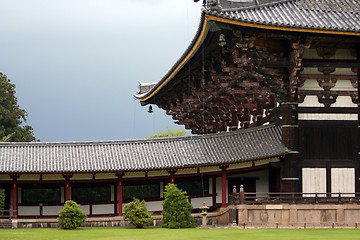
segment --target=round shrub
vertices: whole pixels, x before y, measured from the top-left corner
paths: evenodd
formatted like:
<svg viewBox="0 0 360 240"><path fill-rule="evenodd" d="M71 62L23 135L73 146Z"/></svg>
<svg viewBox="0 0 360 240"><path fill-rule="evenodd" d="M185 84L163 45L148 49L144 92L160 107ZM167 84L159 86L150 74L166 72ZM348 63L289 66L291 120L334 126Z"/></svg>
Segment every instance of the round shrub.
<svg viewBox="0 0 360 240"><path fill-rule="evenodd" d="M78 207L81 206L74 201L70 200L64 204L64 208L58 212L59 217L57 218L59 222L59 227L62 229L76 229L76 228L81 226L85 221L87 216L83 210Z"/></svg>
<svg viewBox="0 0 360 240"><path fill-rule="evenodd" d="M133 198L135 199L131 202L125 205L124 212L124 218L130 222L132 224L136 226L136 228L142 228L148 223L152 222L153 220L150 213L147 210L146 204L144 200L140 201L139 199Z"/></svg>
<svg viewBox="0 0 360 240"><path fill-rule="evenodd" d="M186 228L195 227L195 221L191 214L191 209L194 207L188 202L188 198L186 195L186 191L181 190L177 188L175 184L168 184L165 188L163 204L163 210L162 227L169 228Z"/></svg>

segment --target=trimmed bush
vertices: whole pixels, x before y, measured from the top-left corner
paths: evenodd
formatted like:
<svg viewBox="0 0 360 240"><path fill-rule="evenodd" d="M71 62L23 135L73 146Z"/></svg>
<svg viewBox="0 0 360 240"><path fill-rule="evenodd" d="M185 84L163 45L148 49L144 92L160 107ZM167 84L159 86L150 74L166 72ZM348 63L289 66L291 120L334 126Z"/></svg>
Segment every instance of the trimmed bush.
<svg viewBox="0 0 360 240"><path fill-rule="evenodd" d="M193 207L188 201L187 192L179 189L173 184L168 184L165 188L163 204L163 210L162 227L169 228L186 228L195 227L195 221L191 214L191 210Z"/></svg>
<svg viewBox="0 0 360 240"><path fill-rule="evenodd" d="M124 212L125 212L124 217L127 220L132 224L136 226L136 228L142 228L148 223L152 222L153 220L150 213L147 210L146 204L144 200L140 201L139 199L133 198L135 199L131 202L125 205Z"/></svg>
<svg viewBox="0 0 360 240"><path fill-rule="evenodd" d="M62 229L75 229L81 226L85 221L87 216L83 210L78 207L81 206L74 201L70 200L64 204L64 208L58 212L59 217L57 218L59 222L59 227Z"/></svg>

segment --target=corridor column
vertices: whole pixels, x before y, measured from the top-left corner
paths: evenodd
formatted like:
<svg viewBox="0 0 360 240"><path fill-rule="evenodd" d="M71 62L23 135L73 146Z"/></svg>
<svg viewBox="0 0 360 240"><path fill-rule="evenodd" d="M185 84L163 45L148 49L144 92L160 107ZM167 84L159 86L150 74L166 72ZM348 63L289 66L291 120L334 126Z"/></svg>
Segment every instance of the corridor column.
<svg viewBox="0 0 360 240"><path fill-rule="evenodd" d="M63 174L63 176L65 179L65 202L69 200L70 200L70 179L72 176L72 174Z"/></svg>
<svg viewBox="0 0 360 240"><path fill-rule="evenodd" d="M116 175L118 178L117 190L118 196L118 216L122 216L123 214L123 207L122 209L123 201L123 183L122 178L124 175L124 173L120 172L121 173L117 173Z"/></svg>
<svg viewBox="0 0 360 240"><path fill-rule="evenodd" d="M228 167L228 165L221 165L220 168L222 171L222 202L221 207L224 208L226 207L226 193L227 188L226 179L227 177L226 170Z"/></svg>
<svg viewBox="0 0 360 240"><path fill-rule="evenodd" d="M175 173L178 171L176 170L169 170L168 172L170 175L170 182L171 184L175 184Z"/></svg>
<svg viewBox="0 0 360 240"><path fill-rule="evenodd" d="M13 174L9 176L13 179L13 192L12 196L13 195L12 197L13 202L12 200L13 209L13 218L17 218L18 214L18 208L17 191L18 193L17 179L19 178L19 174Z"/></svg>

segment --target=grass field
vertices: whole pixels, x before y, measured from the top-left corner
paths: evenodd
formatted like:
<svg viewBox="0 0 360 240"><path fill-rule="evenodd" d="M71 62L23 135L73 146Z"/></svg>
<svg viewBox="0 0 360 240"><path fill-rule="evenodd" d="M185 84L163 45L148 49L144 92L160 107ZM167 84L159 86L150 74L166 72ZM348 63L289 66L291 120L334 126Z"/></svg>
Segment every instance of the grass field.
<svg viewBox="0 0 360 240"><path fill-rule="evenodd" d="M77 230L42 229L0 229L0 240L14 240L18 239L35 240L50 240L72 240L76 239L85 240L99 239L110 240L166 240L189 239L219 240L224 239L229 240L233 239L242 240L258 240L262 239L271 240L300 240L304 239L309 240L316 239L335 240L339 239L344 240L360 239L360 229L244 229L179 229L175 230L171 229L153 228L142 229L128 228L81 228Z"/></svg>

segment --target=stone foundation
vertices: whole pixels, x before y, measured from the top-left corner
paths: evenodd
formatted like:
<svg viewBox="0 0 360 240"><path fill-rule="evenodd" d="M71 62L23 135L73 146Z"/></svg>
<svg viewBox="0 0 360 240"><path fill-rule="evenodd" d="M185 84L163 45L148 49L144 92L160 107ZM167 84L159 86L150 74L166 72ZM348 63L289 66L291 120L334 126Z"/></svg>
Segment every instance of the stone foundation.
<svg viewBox="0 0 360 240"><path fill-rule="evenodd" d="M241 228L356 228L360 227L360 205L356 204L277 204L275 205L238 205L220 209L219 211L209 213L207 217L207 223L208 227L228 226L230 225ZM12 228L58 228L58 221L55 219L12 219ZM109 227L130 226L129 222L120 217L103 217L99 218L88 218L82 227ZM153 215L153 222L148 226L161 226L161 215ZM202 218L201 214L193 214L197 226L201 226L202 222Z"/></svg>
<svg viewBox="0 0 360 240"><path fill-rule="evenodd" d="M237 220L238 226L253 228L251 227L288 228L313 228L324 227L328 228L337 227L343 227L358 228L360 221L360 205L354 204L294 204L278 204L276 205L237 205L236 208L238 212L237 215L238 219Z"/></svg>

